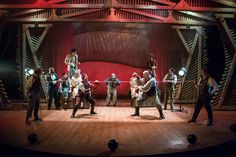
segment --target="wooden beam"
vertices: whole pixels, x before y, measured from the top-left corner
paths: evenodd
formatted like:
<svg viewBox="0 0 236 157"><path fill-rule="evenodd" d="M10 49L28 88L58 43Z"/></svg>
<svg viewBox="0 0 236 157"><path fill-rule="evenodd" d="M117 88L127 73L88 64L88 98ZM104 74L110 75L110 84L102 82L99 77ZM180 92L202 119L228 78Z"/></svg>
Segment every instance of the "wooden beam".
<svg viewBox="0 0 236 157"><path fill-rule="evenodd" d="M170 2L172 1L162 0L150 0L148 1L155 2L167 5L173 6L177 3Z"/></svg>
<svg viewBox="0 0 236 157"><path fill-rule="evenodd" d="M196 32L193 43L191 50L187 43L179 29L176 29L177 32L179 36L187 51L189 55L186 63L185 68L188 70L190 66L192 59L192 58L195 48L196 47L199 36L200 35ZM180 94L182 90L184 84L182 84L178 90L176 94L176 99L179 99L180 98ZM185 74L181 80L182 81L184 82L186 78L186 76Z"/></svg>
<svg viewBox="0 0 236 157"><path fill-rule="evenodd" d="M34 47L32 42L31 37L29 30L28 28L26 31L26 37L27 37L30 48L33 58L36 68L41 68L41 67L38 60L36 53L42 42L46 35L48 31L51 26L52 25L48 25L41 36L40 37L40 38L36 46L37 47ZM45 85L45 82L43 78L41 77L40 79L42 83L42 87L45 97L47 97L47 93Z"/></svg>
<svg viewBox="0 0 236 157"><path fill-rule="evenodd" d="M48 24L48 25L45 29L41 36L40 37L38 42L37 45L34 50L35 50L35 54L37 52L39 48L42 43L42 42L49 30L52 25L50 24Z"/></svg>
<svg viewBox="0 0 236 157"><path fill-rule="evenodd" d="M28 14L38 12L43 10L45 9L29 9L27 10L26 10L18 12L12 14L11 13L9 17L14 17Z"/></svg>
<svg viewBox="0 0 236 157"><path fill-rule="evenodd" d="M168 24L185 25L192 25L196 26L209 25L216 25L216 24L212 22L198 21L177 21L171 22L158 20L152 19L121 19L109 20L108 18L94 19L88 19L70 18L66 18L58 20L51 20L47 18L11 18L7 19L7 22L14 22L31 23L39 22L40 23L47 23L64 22L101 22L109 22L126 23L154 23L159 24L163 23Z"/></svg>
<svg viewBox="0 0 236 157"><path fill-rule="evenodd" d="M236 3L231 1L225 0L212 0L218 3L226 5L232 7L236 7Z"/></svg>
<svg viewBox="0 0 236 157"><path fill-rule="evenodd" d="M194 12L188 11L178 11L181 13L195 17L206 20L210 21L215 22L215 19L211 17L204 15Z"/></svg>
<svg viewBox="0 0 236 157"><path fill-rule="evenodd" d="M200 29L202 27L200 26L183 26L176 25L172 26L172 28L177 29Z"/></svg>
<svg viewBox="0 0 236 157"><path fill-rule="evenodd" d="M199 33L198 48L198 81L200 79L201 75L201 71L202 57L202 38L203 40L202 35L202 28L195 29L197 30L197 33Z"/></svg>
<svg viewBox="0 0 236 157"><path fill-rule="evenodd" d="M236 64L236 44L233 37L231 32L224 18L222 17L224 16L219 16L218 18L217 16L217 21L220 28L221 28L222 34L225 34L227 36L226 41L227 39L230 44L231 46L232 44L233 50L234 51L233 54L234 54L232 60L232 64L231 62L229 74L226 80L225 84L224 89L220 98L220 100L218 106L220 107L222 106L226 95L228 90L229 85L231 81L232 77ZM225 40L224 37L223 40Z"/></svg>
<svg viewBox="0 0 236 157"><path fill-rule="evenodd" d="M23 76L22 81L22 86L23 96L24 100L27 100L28 96L27 96L26 81L25 68L26 70L26 52L27 54L26 47L26 34L25 30L29 27L25 27L23 24L22 37L22 78Z"/></svg>
<svg viewBox="0 0 236 157"><path fill-rule="evenodd" d="M234 8L229 8L207 7L190 7L174 8L171 6L153 5L132 5L120 4L118 5L114 5L113 8L117 8L130 9L136 9L161 10L169 10L184 11L209 12L213 12L236 13L236 9ZM44 5L26 4L1 4L0 7L0 9L47 9L58 8L71 9L76 8L85 9L92 8L97 9L101 9L105 7L104 4L54 4Z"/></svg>
<svg viewBox="0 0 236 157"><path fill-rule="evenodd" d="M26 10L11 14L9 17L13 17L23 15L37 12L45 10L43 9L28 9ZM68 0L50 0L52 1L48 1L48 3L52 4L59 3L67 1Z"/></svg>
<svg viewBox="0 0 236 157"><path fill-rule="evenodd" d="M151 14L143 12L137 10L129 9L121 9L119 10L123 11L135 14L147 17L159 20L163 20L163 21L167 18L164 17Z"/></svg>
<svg viewBox="0 0 236 157"><path fill-rule="evenodd" d="M230 14L224 13L218 13L215 15L221 16L225 18L236 18L236 14L232 14L228 13Z"/></svg>
<svg viewBox="0 0 236 157"><path fill-rule="evenodd" d="M69 1L67 0L51 0L47 2L51 4L52 4L64 2Z"/></svg>
<svg viewBox="0 0 236 157"><path fill-rule="evenodd" d="M89 10L85 10L73 13L62 15L58 17L62 18L66 18L76 16L87 14L100 11L104 9L87 9Z"/></svg>
<svg viewBox="0 0 236 157"><path fill-rule="evenodd" d="M85 8L83 9L90 8L100 8L100 9L105 5L103 4L56 4L42 5L26 4L5 4L3 5L4 4L0 5L0 9L44 9L61 8L66 8L70 9L75 8L82 8L80 9Z"/></svg>
<svg viewBox="0 0 236 157"><path fill-rule="evenodd" d="M190 53L190 47L189 49L188 45L183 36L179 29L176 29L177 33L179 36L183 44L189 55L190 55L191 51Z"/></svg>

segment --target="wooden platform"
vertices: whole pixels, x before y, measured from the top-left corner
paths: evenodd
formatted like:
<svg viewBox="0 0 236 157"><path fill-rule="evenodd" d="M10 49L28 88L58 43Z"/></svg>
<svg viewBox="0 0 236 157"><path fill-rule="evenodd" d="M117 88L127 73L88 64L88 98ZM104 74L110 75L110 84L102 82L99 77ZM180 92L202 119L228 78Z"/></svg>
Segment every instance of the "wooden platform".
<svg viewBox="0 0 236 157"><path fill-rule="evenodd" d="M155 107L141 108L140 113L141 117L131 117L130 115L134 113L134 109L118 103L116 107L96 106L95 111L99 114L95 115L89 115L89 109L79 110L75 119L70 118L72 110L70 109L66 111L62 110L41 110L42 122L34 122L30 125L24 124L25 116L25 111L0 111L0 143L8 144L34 150L64 154L81 155L96 155L108 150L107 146L108 140L113 138L119 140L119 147L113 156L121 156L144 155L161 154L185 151L198 149L220 144L231 140L236 139L236 134L230 131L229 126L236 123L236 111L214 111L214 117L215 121L214 126L206 127L207 119L204 107L200 114L198 123L194 124L188 124L187 122L190 118L193 111L193 107L185 106L188 111L188 114L180 112L171 112L169 109L164 111L166 118L165 120L158 120L159 114ZM38 145L30 145L27 141L27 136L33 132L39 136L40 142ZM187 135L192 133L196 134L198 138L198 142L194 145L189 145L186 139Z"/></svg>

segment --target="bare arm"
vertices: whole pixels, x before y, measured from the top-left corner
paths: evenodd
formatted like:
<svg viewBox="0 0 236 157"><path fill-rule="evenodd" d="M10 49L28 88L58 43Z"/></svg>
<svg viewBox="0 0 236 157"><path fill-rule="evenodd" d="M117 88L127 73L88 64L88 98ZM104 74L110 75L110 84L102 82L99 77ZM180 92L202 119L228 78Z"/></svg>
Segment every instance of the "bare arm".
<svg viewBox="0 0 236 157"><path fill-rule="evenodd" d="M211 95L212 94L218 91L218 85L216 81L211 77L208 79L208 84L214 89L211 91Z"/></svg>
<svg viewBox="0 0 236 157"><path fill-rule="evenodd" d="M163 79L163 82L166 83L167 82L167 78L168 74L167 73Z"/></svg>

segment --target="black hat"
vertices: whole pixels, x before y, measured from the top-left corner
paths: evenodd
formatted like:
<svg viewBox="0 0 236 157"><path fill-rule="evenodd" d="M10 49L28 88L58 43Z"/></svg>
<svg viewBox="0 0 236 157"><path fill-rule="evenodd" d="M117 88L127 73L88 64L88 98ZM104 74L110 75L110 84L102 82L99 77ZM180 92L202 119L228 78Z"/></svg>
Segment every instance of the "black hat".
<svg viewBox="0 0 236 157"><path fill-rule="evenodd" d="M72 48L71 51L71 53L77 51L77 49L76 48Z"/></svg>

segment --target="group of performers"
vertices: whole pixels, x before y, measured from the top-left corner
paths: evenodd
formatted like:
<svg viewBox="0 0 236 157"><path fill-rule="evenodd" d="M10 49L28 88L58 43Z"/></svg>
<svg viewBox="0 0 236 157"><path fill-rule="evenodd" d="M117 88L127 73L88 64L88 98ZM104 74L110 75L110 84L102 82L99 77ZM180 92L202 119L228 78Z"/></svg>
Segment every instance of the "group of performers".
<svg viewBox="0 0 236 157"><path fill-rule="evenodd" d="M99 82L97 80L93 85L88 79L88 75L85 73L81 73L80 69L78 68L80 64L78 55L76 49L72 49L65 59L65 63L67 66L68 74L64 71L60 79L52 66L49 71L46 77L48 84L48 110L51 110L52 100L54 99L56 109L60 110L61 106L66 110L68 107L68 100L70 95L73 101L73 110L71 118L74 118L77 111L81 106L81 104L89 103L91 105L90 110L90 114L98 114L94 111L96 102L92 96L92 91L95 90ZM147 64L147 70L144 71L142 78L135 71L130 79L131 104L135 109L135 113L130 116L140 116L140 107L147 105L154 105L157 109L160 115L160 119L165 119L159 95L160 91L158 87L158 83L156 79L156 75L155 71L157 64L152 54L150 54L150 58ZM207 69L204 67L201 71L201 78L196 86L199 90L199 94L193 116L189 122L195 122L202 106L205 105L209 119L208 125L213 125L213 116L210 103L212 95L218 90L218 86L215 80L209 76ZM30 90L32 97L29 104L26 116L26 124L30 124L30 118L34 109L35 120L43 120L38 116L39 102L39 97L41 82L40 83L41 69L36 69L35 71L33 84ZM164 77L163 81L165 85L165 94L164 109L166 111L168 99L170 100L170 105L171 111L175 110L174 106L175 86L177 82L177 77L174 73L174 69L170 68L168 73ZM111 76L104 81L107 87L106 106L111 105L115 106L117 102L117 93L116 88L120 85L120 81L113 72Z"/></svg>

